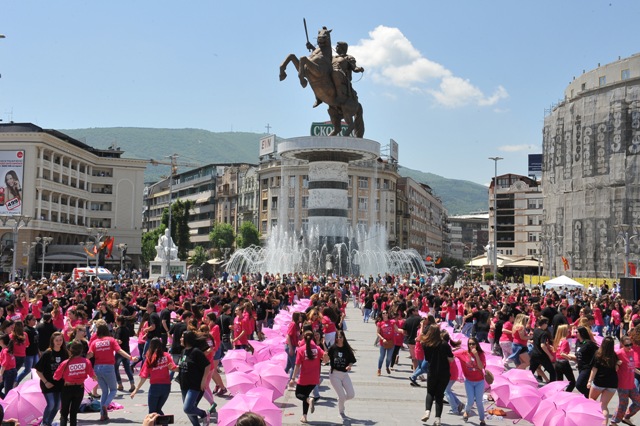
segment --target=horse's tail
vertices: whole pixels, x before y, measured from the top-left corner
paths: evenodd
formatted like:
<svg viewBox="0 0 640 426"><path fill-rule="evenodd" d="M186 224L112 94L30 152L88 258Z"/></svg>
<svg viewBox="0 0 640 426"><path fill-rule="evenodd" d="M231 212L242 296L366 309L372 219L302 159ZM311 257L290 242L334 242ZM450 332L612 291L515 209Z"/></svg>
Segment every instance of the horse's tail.
<svg viewBox="0 0 640 426"><path fill-rule="evenodd" d="M363 116L363 110L362 105L358 102L358 107L356 113L354 117L354 133L357 138L363 138L365 128Z"/></svg>

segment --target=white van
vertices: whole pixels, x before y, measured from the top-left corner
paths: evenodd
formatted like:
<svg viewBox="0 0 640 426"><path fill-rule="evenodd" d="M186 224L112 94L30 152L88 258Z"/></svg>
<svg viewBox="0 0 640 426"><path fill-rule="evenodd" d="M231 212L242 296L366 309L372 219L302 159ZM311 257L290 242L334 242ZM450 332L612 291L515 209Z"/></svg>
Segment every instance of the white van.
<svg viewBox="0 0 640 426"><path fill-rule="evenodd" d="M90 280L93 280L96 276L96 267L82 267L80 268L74 268L72 274L72 280L77 281L81 280L83 276L86 277ZM112 273L107 269L102 267L98 267L97 279L102 280L112 280L114 277Z"/></svg>

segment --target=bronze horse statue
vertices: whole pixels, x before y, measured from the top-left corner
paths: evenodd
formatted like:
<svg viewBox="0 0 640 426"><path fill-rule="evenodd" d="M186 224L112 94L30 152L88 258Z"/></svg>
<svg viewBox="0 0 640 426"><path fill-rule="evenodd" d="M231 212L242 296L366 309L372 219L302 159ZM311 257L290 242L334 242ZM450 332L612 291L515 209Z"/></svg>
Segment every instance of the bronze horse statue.
<svg viewBox="0 0 640 426"><path fill-rule="evenodd" d="M364 134L363 110L354 91L351 96L346 97L340 96L334 82L334 73L341 72L333 69L333 59L330 34L332 30L323 27L318 33L317 40L318 46L310 55L299 58L294 54L288 55L280 67L280 80L287 78L286 68L289 63L293 63L298 73L298 77L303 88L309 83L318 101L324 102L329 105L328 112L334 129L329 136L340 135L342 130L341 122L343 118L348 127L344 134L349 135L353 132L356 138L362 138ZM308 43L309 48L313 46Z"/></svg>

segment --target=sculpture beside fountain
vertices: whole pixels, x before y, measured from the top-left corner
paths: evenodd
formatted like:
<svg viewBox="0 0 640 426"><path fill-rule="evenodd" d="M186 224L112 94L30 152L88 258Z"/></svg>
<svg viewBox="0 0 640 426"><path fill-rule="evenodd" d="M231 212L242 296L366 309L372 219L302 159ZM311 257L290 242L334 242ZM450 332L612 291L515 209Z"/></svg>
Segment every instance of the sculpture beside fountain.
<svg viewBox="0 0 640 426"><path fill-rule="evenodd" d="M169 229L166 229L164 234L159 237L156 247L156 256L153 261L150 262L150 280L156 280L156 278L179 275L184 275L186 271L186 261L181 261L178 257L178 248L173 241Z"/></svg>

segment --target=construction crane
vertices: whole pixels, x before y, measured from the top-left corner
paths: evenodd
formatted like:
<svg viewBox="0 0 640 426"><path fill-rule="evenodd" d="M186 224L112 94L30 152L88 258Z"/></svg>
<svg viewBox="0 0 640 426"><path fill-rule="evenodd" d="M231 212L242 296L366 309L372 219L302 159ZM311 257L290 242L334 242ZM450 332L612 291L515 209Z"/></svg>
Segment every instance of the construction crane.
<svg viewBox="0 0 640 426"><path fill-rule="evenodd" d="M170 166L169 185L169 197L168 220L168 226L169 232L171 232L172 218L172 196L173 178L177 173L177 169L179 166L186 167L199 167L202 165L193 163L177 163L178 154L175 153L164 158L169 158L170 161L160 161L152 159L149 160L150 164L155 166L162 165L166 165ZM166 273L171 277L170 268L170 256L166 256L167 260Z"/></svg>

